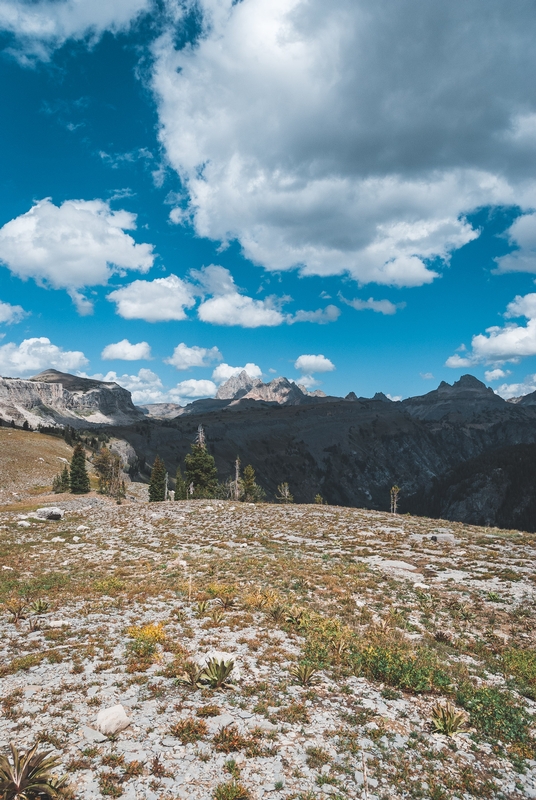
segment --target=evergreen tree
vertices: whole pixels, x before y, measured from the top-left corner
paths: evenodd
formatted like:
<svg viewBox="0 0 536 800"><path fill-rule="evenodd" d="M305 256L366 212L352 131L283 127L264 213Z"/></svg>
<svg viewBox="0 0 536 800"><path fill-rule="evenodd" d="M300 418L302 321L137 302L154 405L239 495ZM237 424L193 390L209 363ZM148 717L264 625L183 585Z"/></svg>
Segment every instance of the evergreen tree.
<svg viewBox="0 0 536 800"><path fill-rule="evenodd" d="M68 467L65 465L60 476L60 492L68 492L70 488L70 477Z"/></svg>
<svg viewBox="0 0 536 800"><path fill-rule="evenodd" d="M175 500L184 500L188 499L188 487L184 479L181 470L178 466L176 475L175 496Z"/></svg>
<svg viewBox="0 0 536 800"><path fill-rule="evenodd" d="M88 474L86 468L84 447L78 443L74 448L73 454L70 467L70 476L69 480L71 493L79 494L90 492L90 483Z"/></svg>
<svg viewBox="0 0 536 800"><path fill-rule="evenodd" d="M149 488L149 502L155 502L164 501L166 492L166 470L165 465L158 455L157 455L155 459L151 473Z"/></svg>
<svg viewBox="0 0 536 800"><path fill-rule="evenodd" d="M29 424L27 420L24 420L23 426L23 430L28 431L29 429Z"/></svg>
<svg viewBox="0 0 536 800"><path fill-rule="evenodd" d="M265 497L265 491L256 482L255 470L251 465L247 465L244 470L242 480L242 499L247 502L262 502Z"/></svg>
<svg viewBox="0 0 536 800"><path fill-rule="evenodd" d="M191 445L191 451L185 458L185 481L189 491L190 485L193 485L193 495L187 494L195 498L209 498L214 497L218 487L217 471L213 456L209 454L204 444L196 443Z"/></svg>

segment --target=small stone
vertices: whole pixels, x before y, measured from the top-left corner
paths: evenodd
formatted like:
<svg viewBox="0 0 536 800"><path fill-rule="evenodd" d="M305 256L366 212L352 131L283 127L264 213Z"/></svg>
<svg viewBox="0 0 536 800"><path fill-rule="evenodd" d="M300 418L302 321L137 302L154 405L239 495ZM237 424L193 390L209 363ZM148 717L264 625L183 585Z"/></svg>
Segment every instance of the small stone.
<svg viewBox="0 0 536 800"><path fill-rule="evenodd" d="M97 743L101 743L106 741L106 737L96 730L85 725L83 725L80 730L83 737L88 741Z"/></svg>
<svg viewBox="0 0 536 800"><path fill-rule="evenodd" d="M131 724L131 720L127 716L125 710L121 704L111 707L100 711L97 716L97 727L104 735L112 735L125 729Z"/></svg>

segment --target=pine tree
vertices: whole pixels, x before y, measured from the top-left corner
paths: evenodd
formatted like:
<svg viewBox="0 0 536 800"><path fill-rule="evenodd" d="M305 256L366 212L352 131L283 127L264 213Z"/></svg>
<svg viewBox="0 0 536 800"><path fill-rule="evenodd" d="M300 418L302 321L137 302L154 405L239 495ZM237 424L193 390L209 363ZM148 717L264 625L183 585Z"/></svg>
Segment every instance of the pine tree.
<svg viewBox="0 0 536 800"><path fill-rule="evenodd" d="M265 493L261 486L256 483L255 469L250 465L247 465L244 470L242 480L242 493L243 491L242 499L247 502L262 502L265 497Z"/></svg>
<svg viewBox="0 0 536 800"><path fill-rule="evenodd" d="M166 492L166 470L165 465L158 455L157 455L155 459L151 473L151 477L149 487L149 502L155 502L164 501Z"/></svg>
<svg viewBox="0 0 536 800"><path fill-rule="evenodd" d="M188 496L188 488L181 471L180 467L178 467L176 475L175 494L175 500L186 500Z"/></svg>
<svg viewBox="0 0 536 800"><path fill-rule="evenodd" d="M214 496L217 490L218 486L217 470L213 456L208 453L204 444L199 443L191 444L191 451L185 458L185 478L186 486L189 487L192 483L194 491L192 496L195 498L210 498Z"/></svg>
<svg viewBox="0 0 536 800"><path fill-rule="evenodd" d="M68 467L65 465L61 473L60 478L60 492L68 492L70 488L70 477Z"/></svg>
<svg viewBox="0 0 536 800"><path fill-rule="evenodd" d="M86 468L84 447L80 444L77 444L74 449L70 467L70 489L72 493L80 494L90 492L90 483L88 474Z"/></svg>
<svg viewBox="0 0 536 800"><path fill-rule="evenodd" d="M99 492L105 494L109 494L112 475L112 459L111 454L108 448L104 447L103 446L93 461L94 468L98 474L99 486Z"/></svg>

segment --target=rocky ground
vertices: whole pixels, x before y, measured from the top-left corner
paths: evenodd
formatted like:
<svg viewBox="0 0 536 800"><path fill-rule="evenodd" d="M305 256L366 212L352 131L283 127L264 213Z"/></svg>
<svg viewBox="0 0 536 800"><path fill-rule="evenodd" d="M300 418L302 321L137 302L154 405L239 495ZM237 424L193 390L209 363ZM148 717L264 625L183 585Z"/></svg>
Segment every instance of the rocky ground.
<svg viewBox="0 0 536 800"><path fill-rule="evenodd" d="M5 603L0 620L0 749L12 741L21 749L38 740L58 753L70 777L71 797L217 800L315 798L431 798L435 800L536 797L536 745L533 735L536 689L534 537L519 532L441 524L428 519L325 506L283 506L204 501L148 504L143 486L132 484L122 506L102 497L59 495L54 502L66 513L60 521L35 519L36 502L0 511L0 599ZM212 653L235 664L228 688L190 687L179 680ZM466 726L452 736L433 732L434 708L449 701L466 717ZM131 724L113 736L100 733L97 714L121 703ZM307 686L294 673L300 663L316 670Z"/></svg>

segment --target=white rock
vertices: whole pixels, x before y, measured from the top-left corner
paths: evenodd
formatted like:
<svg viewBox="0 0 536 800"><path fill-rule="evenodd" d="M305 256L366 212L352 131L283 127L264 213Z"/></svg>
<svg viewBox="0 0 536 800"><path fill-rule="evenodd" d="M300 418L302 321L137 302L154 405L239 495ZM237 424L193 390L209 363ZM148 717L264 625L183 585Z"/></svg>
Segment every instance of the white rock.
<svg viewBox="0 0 536 800"><path fill-rule="evenodd" d="M22 520L17 523L18 525L18 526L27 528L30 527L31 524L27 521L26 520Z"/></svg>
<svg viewBox="0 0 536 800"><path fill-rule="evenodd" d="M127 716L125 710L121 704L111 707L100 711L97 716L96 724L99 731L103 734L108 735L112 735L125 729L131 724L131 720Z"/></svg>

